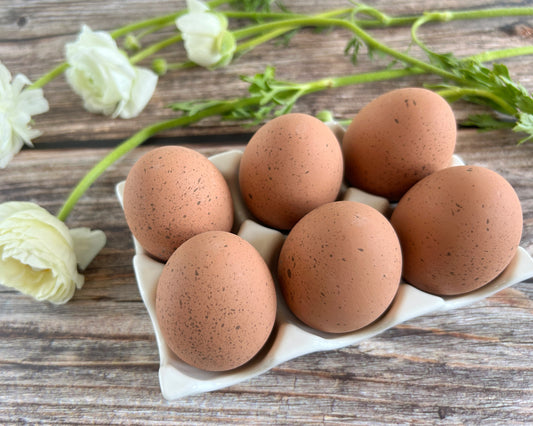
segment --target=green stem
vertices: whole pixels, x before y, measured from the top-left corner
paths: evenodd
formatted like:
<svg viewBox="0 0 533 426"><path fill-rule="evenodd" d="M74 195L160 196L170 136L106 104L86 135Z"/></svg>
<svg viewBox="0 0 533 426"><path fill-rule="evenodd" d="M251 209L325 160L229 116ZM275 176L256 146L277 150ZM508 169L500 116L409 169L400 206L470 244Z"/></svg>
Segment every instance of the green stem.
<svg viewBox="0 0 533 426"><path fill-rule="evenodd" d="M130 62L133 64L137 63L146 58L152 55L160 50L178 42L182 40L182 34L176 34L161 41L153 44L130 57Z"/></svg>
<svg viewBox="0 0 533 426"><path fill-rule="evenodd" d="M191 61L188 61L184 62L171 64L167 64L167 70L180 70L184 69L193 68L197 66L197 64Z"/></svg>
<svg viewBox="0 0 533 426"><path fill-rule="evenodd" d="M280 36L294 29L294 27L290 28L285 27L273 31L267 32L240 44L237 45L235 53L242 53L247 52L251 50L257 46L267 42Z"/></svg>
<svg viewBox="0 0 533 426"><path fill-rule="evenodd" d="M278 21L278 24L282 24L281 28L274 29L266 32L265 33L263 28L259 25L259 31L255 31L261 35L238 45L236 51L239 52L245 52L251 50L257 46L293 30L298 28L298 26L286 26L281 22ZM327 18L345 14L353 9L338 9L316 15L318 17ZM234 36L238 40L248 37L257 25L247 27L246 31L243 31L241 35L239 30L233 32ZM290 19L294 19L294 17L301 17L301 15L286 14L275 14L271 13L267 15L273 15Z"/></svg>
<svg viewBox="0 0 533 426"><path fill-rule="evenodd" d="M489 62L502 59L519 56L532 55L533 53L533 45L529 45L527 46L523 46L484 52L474 55L468 58L480 62Z"/></svg>
<svg viewBox="0 0 533 426"><path fill-rule="evenodd" d="M304 17L262 24L240 30L234 32L235 36L243 37L261 31L267 31L278 28L282 25L289 27L301 27L305 26L320 27L327 27L332 26L343 27L350 30L353 34L359 38L370 48L377 50L403 62L403 63L420 68L426 71L440 76L444 78L456 81L463 82L463 80L455 75L435 66L398 51L380 42L361 28L351 22L340 19L317 17Z"/></svg>
<svg viewBox="0 0 533 426"><path fill-rule="evenodd" d="M252 19L257 21L266 20L273 20L273 22L277 22L285 20L309 17L312 16L332 17L344 15L349 15L353 10L353 8L343 8L341 9L336 9L311 15L297 13L283 12L258 12L236 11L231 10L220 12L227 17L225 18L244 19ZM262 24L249 25L250 28ZM417 19L418 17L413 18Z"/></svg>
<svg viewBox="0 0 533 426"><path fill-rule="evenodd" d="M305 83L302 93L306 95L309 94L326 89L343 87L351 85L362 84L380 81L395 79L418 74L424 74L423 70L412 68L408 68L405 69L377 71L330 78L325 78L311 82Z"/></svg>
<svg viewBox="0 0 533 426"><path fill-rule="evenodd" d="M165 28L170 25L174 25L175 21L171 21L169 22L164 22L158 25L155 25L145 29L134 35L135 39L139 42L144 38L149 35L159 31ZM128 37L131 33L125 35L125 37Z"/></svg>
<svg viewBox="0 0 533 426"><path fill-rule="evenodd" d="M335 26L344 27L350 30L371 48L378 50L413 67L420 68L426 71L457 82L464 83L464 79L442 69L391 48L375 39L362 29L360 25L341 19L333 19L332 16L347 13L350 9L341 9L330 12L329 17L325 14L313 16L304 16L290 17L284 20L255 25L234 32L235 38L244 38L253 34L258 33L285 26L288 31L296 27L311 26ZM474 19L491 18L505 16L524 16L533 14L533 8L523 7L516 8L500 8L450 12L430 12L414 20L412 27L413 40L423 48L428 51L424 44L418 39L416 31L424 23L437 20L442 21ZM384 20L377 20L383 26L396 25L395 18L390 18L383 14ZM514 56L521 53L518 47L515 51L508 51L509 56ZM413 17L405 18L401 23L412 22ZM373 8L361 8L362 13ZM365 21L355 21L360 24Z"/></svg>
<svg viewBox="0 0 533 426"><path fill-rule="evenodd" d="M113 39L117 39L135 31L142 30L151 27L157 27L162 28L173 23L175 19L186 12L185 10L180 10L182 11L175 12L165 15L159 16L145 20L132 23L129 24L110 32L110 34Z"/></svg>
<svg viewBox="0 0 533 426"><path fill-rule="evenodd" d="M115 148L92 168L78 183L71 192L61 208L57 215L58 219L65 221L79 199L107 168L124 155L140 145L151 137L163 131L182 126L186 126L210 116L221 114L231 109L244 107L259 102L259 98L246 98L230 101L226 104L207 109L190 116L182 116L150 125L142 129L123 142Z"/></svg>
<svg viewBox="0 0 533 426"><path fill-rule="evenodd" d="M502 8L494 8L474 10L461 10L450 12L452 16L451 20L467 20L476 19L499 18L504 17L527 16L533 14L533 7L506 7Z"/></svg>
<svg viewBox="0 0 533 426"><path fill-rule="evenodd" d="M41 88L60 75L68 68L68 64L65 62L57 66L47 73L42 76L28 87L28 89L36 89Z"/></svg>
<svg viewBox="0 0 533 426"><path fill-rule="evenodd" d="M272 19L279 21L289 19L308 17L309 15L294 13L268 12L255 12L233 11L221 11L227 18L264 20ZM356 19L352 22L362 27L367 28L388 27L411 25L421 16L416 15L410 16L387 17L386 23L385 21L378 19ZM314 16L331 17L345 15L349 15L355 8L344 8L318 14Z"/></svg>
<svg viewBox="0 0 533 426"><path fill-rule="evenodd" d="M307 83L305 85L304 93L308 94L325 89L342 87L352 85L388 80L427 73L422 69L413 67L404 69L376 71L322 79ZM489 51L467 57L466 59L483 62L496 60L516 56L530 55L533 54L533 46L526 46L522 47ZM457 94L459 89L463 95L484 96L492 100L507 111L511 113L511 107L489 91L485 91L478 89L458 88L453 92Z"/></svg>
<svg viewBox="0 0 533 426"><path fill-rule="evenodd" d="M413 40L420 48L429 53L431 50L422 42L418 36L418 31L423 24L436 21L441 22L446 22L460 20L482 19L508 17L515 16L528 16L533 15L533 7L510 7L508 8L498 8L474 10L460 11L428 12L416 19L411 28L411 35Z"/></svg>

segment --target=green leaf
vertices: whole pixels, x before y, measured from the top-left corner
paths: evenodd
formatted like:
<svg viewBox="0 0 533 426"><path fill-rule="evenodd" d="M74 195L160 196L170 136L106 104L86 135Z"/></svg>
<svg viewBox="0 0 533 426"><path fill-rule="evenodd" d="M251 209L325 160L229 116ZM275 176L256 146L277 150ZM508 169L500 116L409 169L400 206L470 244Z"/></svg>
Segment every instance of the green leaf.
<svg viewBox="0 0 533 426"><path fill-rule="evenodd" d="M533 139L533 115L523 113L519 115L519 119L517 123L513 129L513 131L518 132L523 132L529 135L518 142L520 144Z"/></svg>
<svg viewBox="0 0 533 426"><path fill-rule="evenodd" d="M480 130L485 131L514 128L515 124L515 121L504 121L490 114L475 114L469 116L468 119L461 122L461 126L472 127L476 127Z"/></svg>
<svg viewBox="0 0 533 426"><path fill-rule="evenodd" d="M350 60L353 65L357 65L359 51L363 44L358 37L353 37L347 44L344 50L344 54L347 56L350 56Z"/></svg>
<svg viewBox="0 0 533 426"><path fill-rule="evenodd" d="M531 120L533 113L533 98L524 86L513 80L508 69L504 64L494 63L490 69L479 61L471 59L458 59L452 53L440 54L429 51L428 56L431 63L457 76L462 82L455 81L452 85L445 83L431 86L434 88L445 92L447 100L451 102L461 99L488 107L507 116L512 115L517 124L513 129L518 132L524 132L533 135L533 126ZM505 119L486 114L470 117L466 123L486 130L513 127L512 123ZM520 141L522 143L533 138L530 136Z"/></svg>
<svg viewBox="0 0 533 426"><path fill-rule="evenodd" d="M274 42L277 47L286 47L288 46L295 35L301 31L297 28L290 31L284 34L276 40Z"/></svg>

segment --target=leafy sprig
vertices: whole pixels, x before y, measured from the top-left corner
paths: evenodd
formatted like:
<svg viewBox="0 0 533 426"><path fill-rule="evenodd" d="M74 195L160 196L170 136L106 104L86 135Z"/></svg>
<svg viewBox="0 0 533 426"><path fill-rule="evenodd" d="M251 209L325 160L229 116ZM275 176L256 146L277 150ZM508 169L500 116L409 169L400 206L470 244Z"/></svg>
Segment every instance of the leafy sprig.
<svg viewBox="0 0 533 426"><path fill-rule="evenodd" d="M377 71L365 73L360 73L344 76L330 77L307 82L290 82L276 79L274 67L268 66L263 73L259 73L252 76L241 76L242 80L248 83L248 97L235 98L227 100L200 100L177 102L170 105L173 110L181 112L186 117L191 117L215 111L223 120L234 120L245 121L247 125L255 125L274 117L291 112L297 102L301 97L311 93L333 88L380 81L404 77L410 75L421 74L420 70L406 68L402 69Z"/></svg>
<svg viewBox="0 0 533 426"><path fill-rule="evenodd" d="M491 69L476 60L460 60L451 54L441 55L431 54L430 59L441 67L450 71L464 80L464 84L460 85L445 83L429 86L451 101L463 99L469 102L485 106L501 114L495 115L486 114L470 117L467 124L478 127L483 130L491 130L511 127L510 123L514 120L513 132L525 132L528 136L520 140L519 144L533 138L533 97L522 84L513 80L506 65L494 63Z"/></svg>
<svg viewBox="0 0 533 426"><path fill-rule="evenodd" d="M454 76L454 80L444 78L443 83L426 86L436 91L452 102L462 99L480 105L488 107L493 113L478 114L472 115L465 121L464 125L476 127L484 131L510 128L516 132L524 132L527 136L519 140L519 144L533 139L533 98L526 88L520 83L513 80L507 67L500 63L493 63L491 68L484 65L480 59L491 59L487 54L469 58L461 59L450 53L439 54L433 51L419 39L417 31L424 24L435 20L446 21L453 18L453 12L437 12L425 14L413 23L411 30L413 41L425 51L431 63ZM510 54L518 52L520 48L506 50ZM510 13L508 9L496 10L503 13Z"/></svg>
<svg viewBox="0 0 533 426"><path fill-rule="evenodd" d="M249 84L248 91L248 102L239 102L246 98L239 98L227 100L199 100L173 103L169 106L175 111L179 111L188 116L192 116L204 111L217 107L224 111L219 116L225 120L234 120L247 121L251 125L257 124L271 117L289 113L298 99L305 94L308 89L308 84L288 82L276 80L274 67L268 66L264 72L250 76L241 76L241 79Z"/></svg>

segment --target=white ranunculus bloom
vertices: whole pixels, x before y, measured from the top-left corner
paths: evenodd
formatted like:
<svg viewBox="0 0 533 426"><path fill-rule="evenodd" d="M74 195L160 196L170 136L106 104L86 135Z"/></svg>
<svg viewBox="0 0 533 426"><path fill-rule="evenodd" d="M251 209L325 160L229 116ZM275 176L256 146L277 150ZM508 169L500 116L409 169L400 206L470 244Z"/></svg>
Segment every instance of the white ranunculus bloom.
<svg viewBox="0 0 533 426"><path fill-rule="evenodd" d="M233 34L227 30L227 19L222 15L211 11L205 4L198 0L187 0L188 12L176 19L176 25L182 33L185 48L189 59L199 65L208 68L213 68L219 66L224 66L230 62L236 49L236 43Z"/></svg>
<svg viewBox="0 0 533 426"><path fill-rule="evenodd" d="M60 305L71 299L76 289L81 289L85 278L78 272L78 265L82 270L88 265L105 244L106 238L102 231L91 231L86 228L76 228L71 230L61 221L44 209L34 203L13 201L0 204L0 284L15 289L40 301L47 301Z"/></svg>
<svg viewBox="0 0 533 426"><path fill-rule="evenodd" d="M124 52L120 50L110 34L102 31L93 32L88 26L83 26L81 31L76 41L66 45L66 60L69 66L66 72L66 78L72 88L84 100L84 106L88 111L127 119L137 116L144 108L151 98L155 89L159 77L149 69L133 66Z"/></svg>
<svg viewBox="0 0 533 426"><path fill-rule="evenodd" d="M18 153L24 144L32 146L31 140L41 134L39 131L30 127L32 116L49 111L49 107L48 103L44 97L42 89L29 89L24 87L31 84L30 80L25 76L21 74L16 75L13 79L8 69L0 62L0 168L5 168L14 155Z"/></svg>

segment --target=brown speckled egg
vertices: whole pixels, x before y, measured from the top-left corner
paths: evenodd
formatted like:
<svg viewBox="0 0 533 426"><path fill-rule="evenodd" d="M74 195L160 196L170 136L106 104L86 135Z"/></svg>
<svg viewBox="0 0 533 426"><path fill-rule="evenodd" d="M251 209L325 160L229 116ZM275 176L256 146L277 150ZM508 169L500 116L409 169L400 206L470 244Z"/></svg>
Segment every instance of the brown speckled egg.
<svg viewBox="0 0 533 426"><path fill-rule="evenodd" d="M255 133L247 145L240 164L239 179L241 194L250 212L260 221L269 226L283 230L289 229L308 212L322 204L335 200L339 192L343 176L343 163L340 145L333 132L321 121L310 115L298 113L291 113L275 118L264 125Z"/></svg>
<svg viewBox="0 0 533 426"><path fill-rule="evenodd" d="M166 146L157 148L146 153L132 166L125 183L123 201L126 220L131 232L145 250L153 256L163 261L167 260L177 247L189 238L199 233L211 230L231 231L233 221L233 204L229 188L221 173L205 156L191 149L178 146Z"/></svg>
<svg viewBox="0 0 533 426"><path fill-rule="evenodd" d="M343 139L343 150L347 182L357 188L396 201L415 183L426 176L449 165L454 151L456 140L456 122L452 109L444 98L432 91L420 88L402 88L383 94L365 106L354 118L347 130Z"/></svg>
<svg viewBox="0 0 533 426"><path fill-rule="evenodd" d="M401 199L391 217L391 222L400 238L404 259L404 277L406 281L424 291L441 295L454 295L461 294L480 288L498 276L507 266L515 254L521 238L523 220L520 202L513 188L502 176L486 168L477 166L458 166L448 168L435 173L418 182Z"/></svg>
<svg viewBox="0 0 533 426"><path fill-rule="evenodd" d="M170 349L184 362L201 369L211 371L223 371L239 367L254 357L265 344L273 328L276 312L276 296L274 283L269 269L261 256L251 244L234 234L218 231L210 231L193 237L179 247L167 262L158 283L156 297L156 312L161 330Z"/></svg>
<svg viewBox="0 0 533 426"><path fill-rule="evenodd" d="M290 310L303 322L314 329L335 333L354 331L371 323L382 315L390 305L399 287L402 265L401 251L398 239L390 223L376 210L364 204L350 201L338 201L321 206L311 212L298 222L290 232L281 250L278 265L278 278L283 296Z"/></svg>

